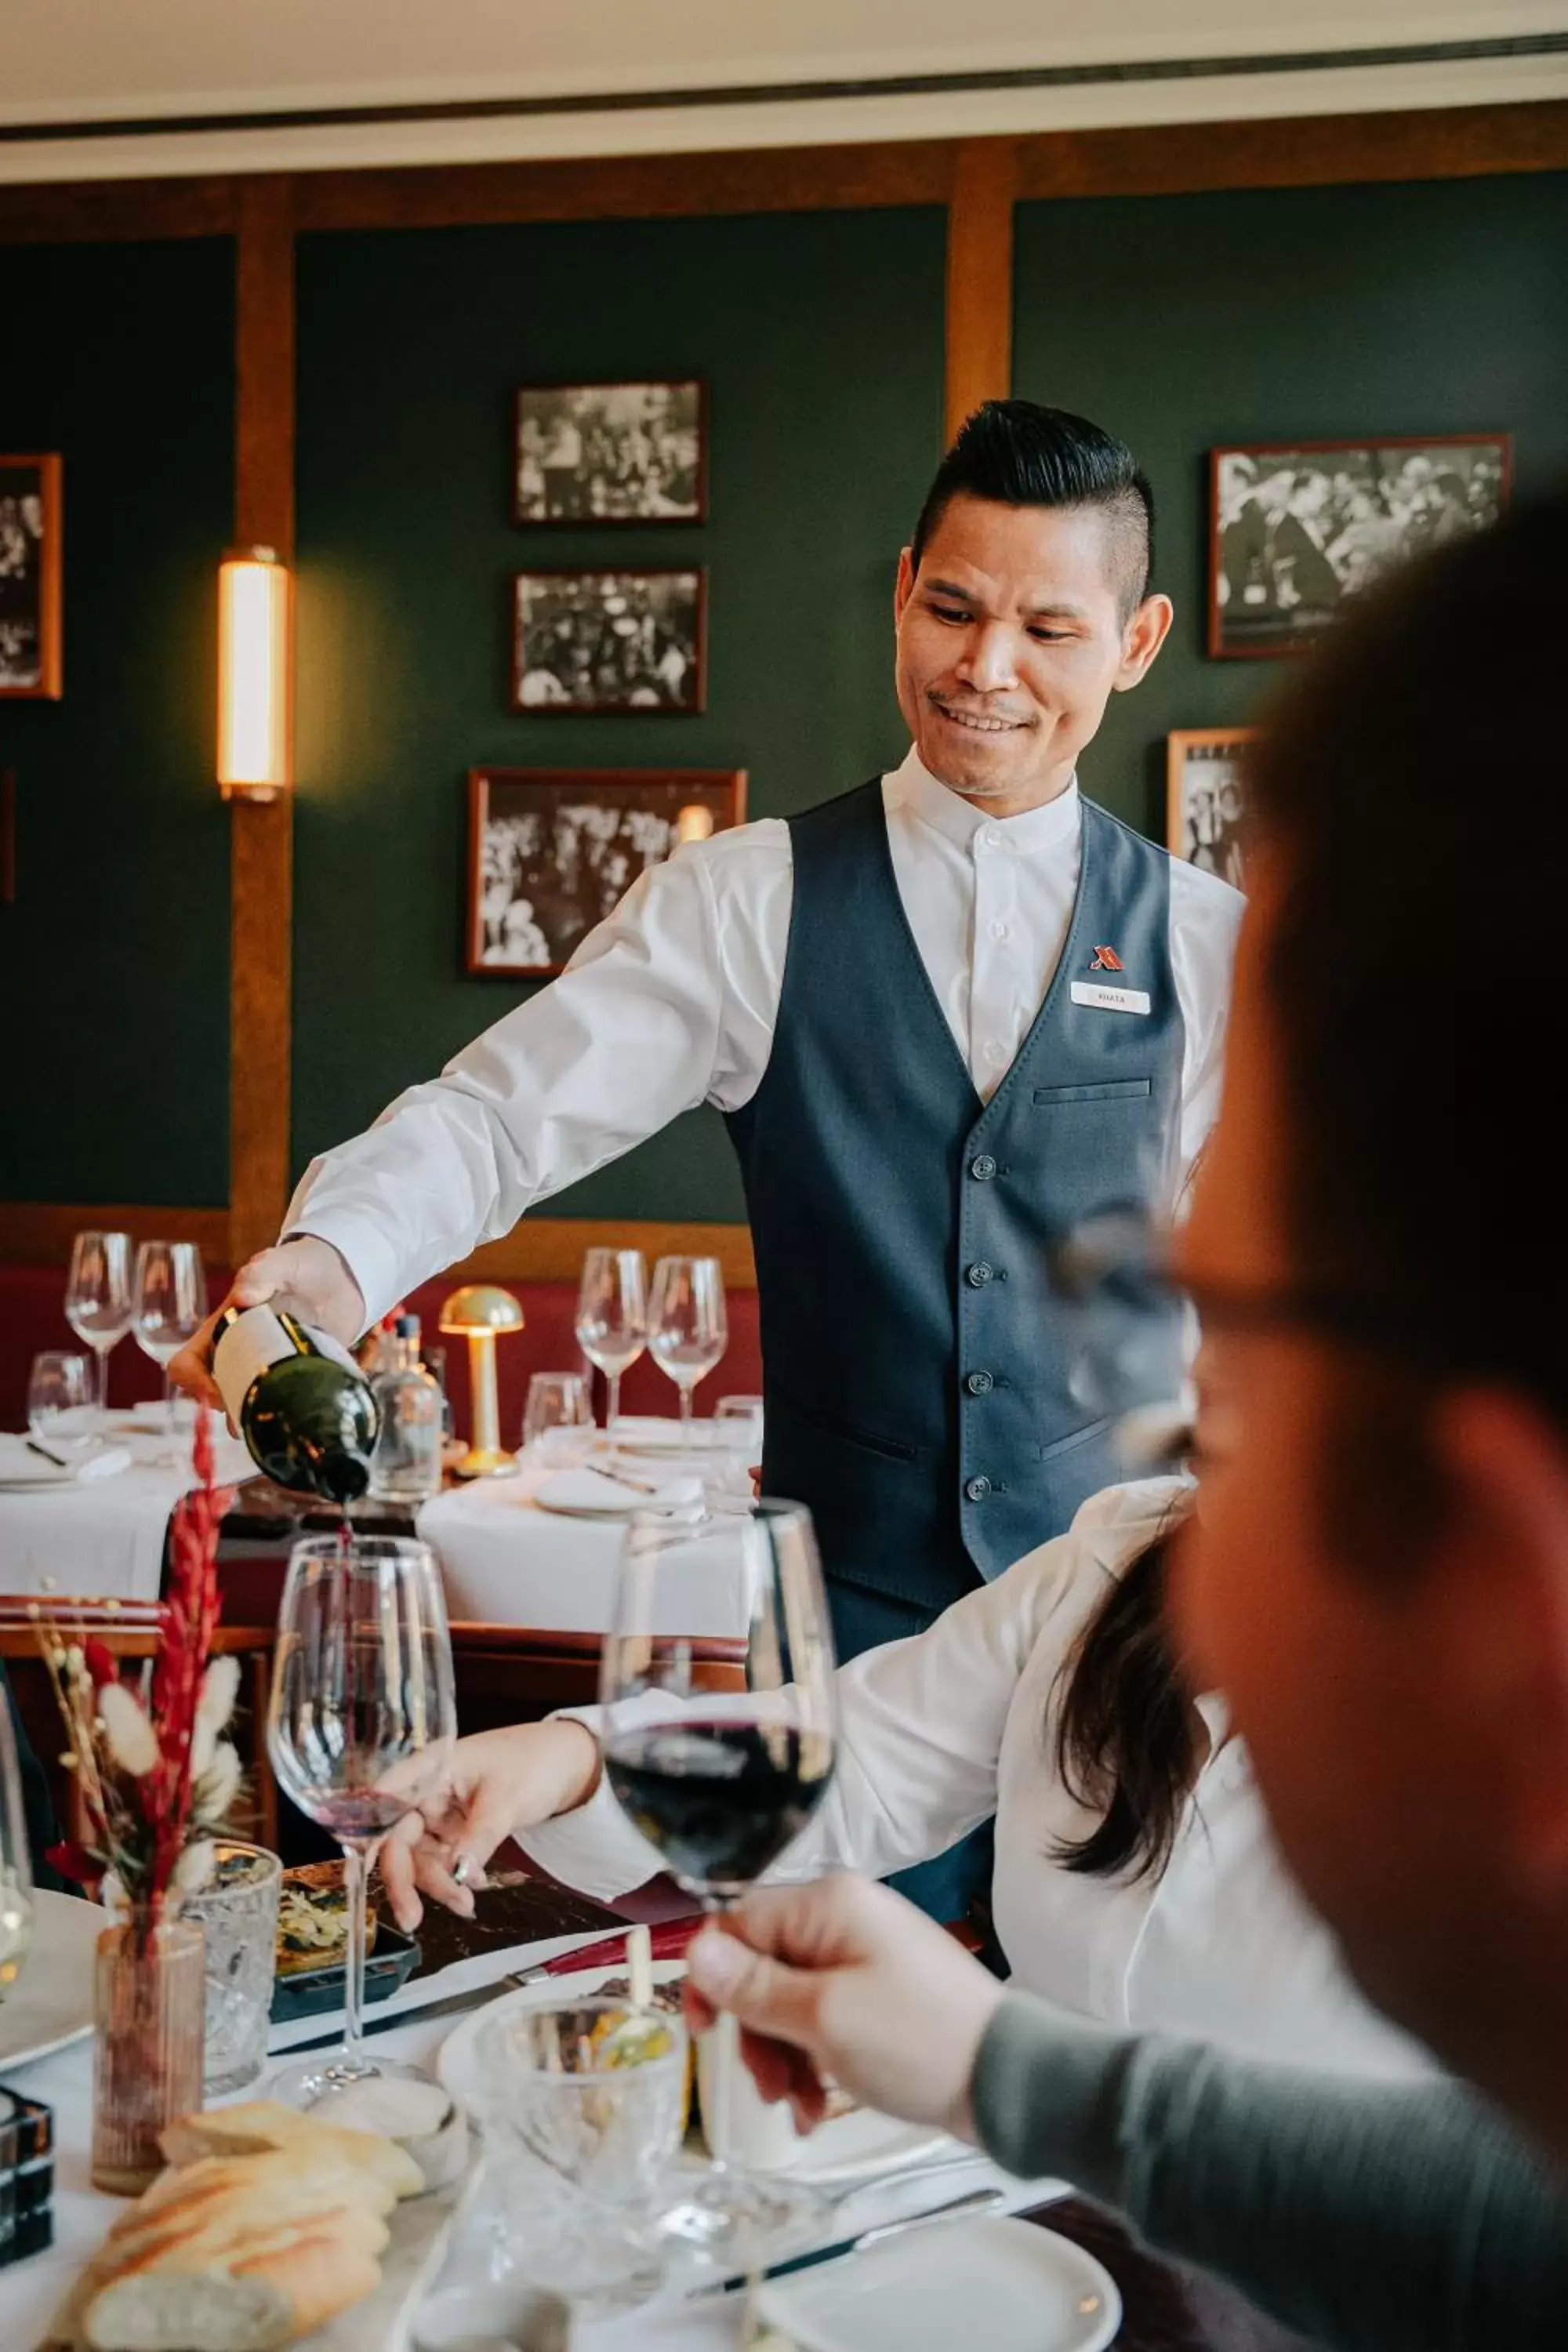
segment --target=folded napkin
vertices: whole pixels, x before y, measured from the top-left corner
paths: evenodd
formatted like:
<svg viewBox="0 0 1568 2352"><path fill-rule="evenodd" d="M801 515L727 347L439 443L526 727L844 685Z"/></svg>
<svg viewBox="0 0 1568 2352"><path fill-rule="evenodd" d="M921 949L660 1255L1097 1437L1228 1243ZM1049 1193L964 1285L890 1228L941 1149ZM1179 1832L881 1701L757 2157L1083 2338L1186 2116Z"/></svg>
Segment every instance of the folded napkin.
<svg viewBox="0 0 1568 2352"><path fill-rule="evenodd" d="M12 1433L0 1433L0 1476L11 1482L25 1481L41 1486L82 1483L123 1472L132 1462L132 1449L122 1444L103 1444L79 1459L66 1459L66 1466L60 1467L32 1450L25 1437Z"/></svg>
<svg viewBox="0 0 1568 2352"><path fill-rule="evenodd" d="M552 1976L566 1976L586 1969L614 1965L625 1959L629 1927L572 1951L559 1955L542 1964L544 1972ZM704 1924L705 1915L701 1913L656 1925L650 1930L651 1956L655 1961L683 1958L690 1942Z"/></svg>
<svg viewBox="0 0 1568 2352"><path fill-rule="evenodd" d="M543 1507L570 1512L627 1512L643 1508L663 1511L701 1510L704 1497L703 1481L696 1475L675 1476L661 1481L647 1480L647 1493L608 1474L584 1467L569 1469L544 1479L533 1489L533 1499Z"/></svg>

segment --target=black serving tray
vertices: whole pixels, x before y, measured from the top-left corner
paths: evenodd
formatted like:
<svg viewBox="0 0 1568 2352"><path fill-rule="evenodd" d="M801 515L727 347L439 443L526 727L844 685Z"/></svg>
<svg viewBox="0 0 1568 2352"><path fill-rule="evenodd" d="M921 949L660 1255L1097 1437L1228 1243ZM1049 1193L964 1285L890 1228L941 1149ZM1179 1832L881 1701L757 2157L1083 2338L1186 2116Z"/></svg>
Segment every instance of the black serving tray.
<svg viewBox="0 0 1568 2352"><path fill-rule="evenodd" d="M289 2023L341 2009L343 2004L344 1966L341 1964L278 1975L269 2014L274 2024ZM367 1958L364 1975L364 2000L367 2007L387 1999L405 1985L420 1960L420 1948L416 1941L384 1919L379 1919L374 1947Z"/></svg>

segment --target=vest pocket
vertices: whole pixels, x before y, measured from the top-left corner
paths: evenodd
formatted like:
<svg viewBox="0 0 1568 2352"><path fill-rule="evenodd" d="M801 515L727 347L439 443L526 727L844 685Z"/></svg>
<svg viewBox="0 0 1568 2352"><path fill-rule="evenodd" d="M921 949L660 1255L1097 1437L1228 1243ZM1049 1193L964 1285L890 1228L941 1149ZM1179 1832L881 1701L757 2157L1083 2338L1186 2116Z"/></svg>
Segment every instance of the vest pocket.
<svg viewBox="0 0 1568 2352"><path fill-rule="evenodd" d="M921 1450L918 1445L852 1423L814 1406L809 1408L774 1384L770 1391L770 1400L783 1403L788 1414L836 1440L854 1445L889 1459L910 1462L918 1458Z"/></svg>
<svg viewBox="0 0 1568 2352"><path fill-rule="evenodd" d="M1152 1080L1142 1078L1086 1084L1036 1087L1032 1098L1035 1106L1085 1103L1147 1098L1152 1094Z"/></svg>

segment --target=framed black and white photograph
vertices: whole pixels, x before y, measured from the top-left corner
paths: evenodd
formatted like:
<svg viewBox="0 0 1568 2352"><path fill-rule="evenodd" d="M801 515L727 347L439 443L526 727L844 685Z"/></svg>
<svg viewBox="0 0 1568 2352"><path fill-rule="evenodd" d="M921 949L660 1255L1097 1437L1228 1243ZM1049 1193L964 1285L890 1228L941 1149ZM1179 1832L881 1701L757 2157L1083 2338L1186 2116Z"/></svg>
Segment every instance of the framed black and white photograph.
<svg viewBox="0 0 1568 2352"><path fill-rule="evenodd" d="M1215 875L1238 889L1245 889L1244 826L1244 767L1247 747L1257 739L1258 729L1246 727L1175 730L1167 735L1167 845L1172 854Z"/></svg>
<svg viewBox="0 0 1568 2352"><path fill-rule="evenodd" d="M1208 653L1215 657L1267 657L1297 651L1311 642L1344 602L1410 556L1495 523L1506 507L1512 466L1510 436L1478 433L1472 435L1226 447L1211 451Z"/></svg>
<svg viewBox="0 0 1568 2352"><path fill-rule="evenodd" d="M468 971L544 978L560 972L583 938L606 917L641 874L682 845L745 822L745 771L670 770L558 771L485 768L469 772L469 829L466 956Z"/></svg>
<svg viewBox="0 0 1568 2352"><path fill-rule="evenodd" d="M519 525L697 522L706 520L706 427L704 386L697 380L523 387L517 393L514 462L514 519Z"/></svg>
<svg viewBox="0 0 1568 2352"><path fill-rule="evenodd" d="M513 699L516 708L531 715L578 712L699 713L704 709L706 573L699 567L611 571L531 571L515 576Z"/></svg>
<svg viewBox="0 0 1568 2352"><path fill-rule="evenodd" d="M0 455L0 698L58 698L62 692L62 462L58 454Z"/></svg>

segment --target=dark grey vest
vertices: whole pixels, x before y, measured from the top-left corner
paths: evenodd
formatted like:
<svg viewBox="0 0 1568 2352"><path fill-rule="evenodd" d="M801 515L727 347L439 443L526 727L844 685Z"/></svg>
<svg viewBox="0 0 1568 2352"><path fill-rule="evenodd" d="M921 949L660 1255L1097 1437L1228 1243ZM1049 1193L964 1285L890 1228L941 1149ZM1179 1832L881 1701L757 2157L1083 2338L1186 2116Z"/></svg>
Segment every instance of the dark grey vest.
<svg viewBox="0 0 1568 2352"><path fill-rule="evenodd" d="M795 891L783 992L770 1061L754 1097L728 1121L742 1168L757 1258L765 1393L764 1490L810 1506L829 1576L936 1611L1066 1527L1084 1497L1120 1476L1110 1423L1087 1419L1069 1389L1070 1349L1047 1280L1046 1250L1086 1216L1119 1207L1161 1212L1169 1202L1176 1150L1184 1030L1169 959L1167 853L1086 802L1077 901L1058 971L1016 1060L990 1103L983 1105L931 986L905 914L891 862L879 779L791 821ZM1073 982L1146 991L1147 1016L1074 1003ZM1113 949L1122 971L1093 971L1098 948Z"/></svg>

